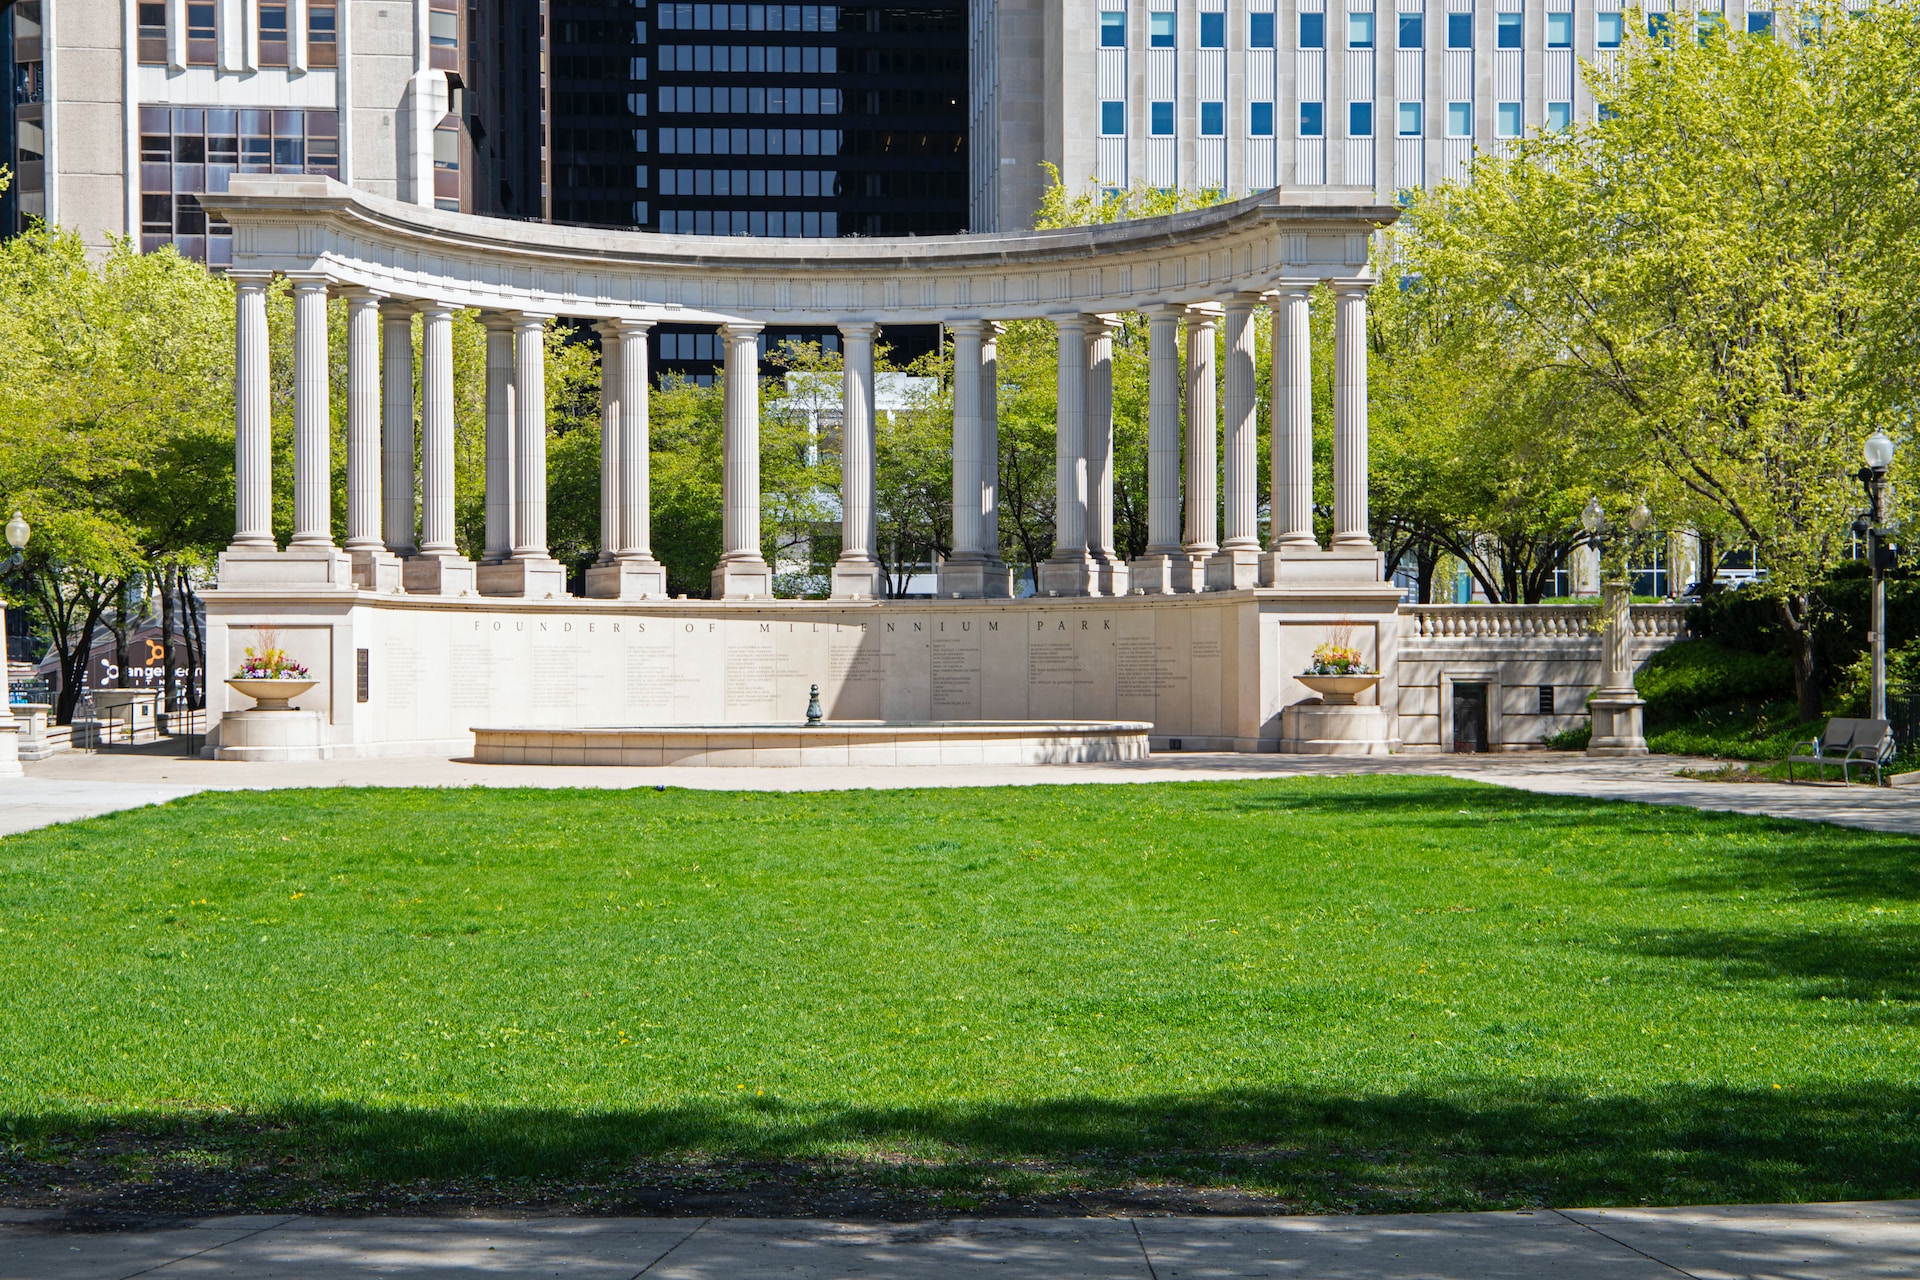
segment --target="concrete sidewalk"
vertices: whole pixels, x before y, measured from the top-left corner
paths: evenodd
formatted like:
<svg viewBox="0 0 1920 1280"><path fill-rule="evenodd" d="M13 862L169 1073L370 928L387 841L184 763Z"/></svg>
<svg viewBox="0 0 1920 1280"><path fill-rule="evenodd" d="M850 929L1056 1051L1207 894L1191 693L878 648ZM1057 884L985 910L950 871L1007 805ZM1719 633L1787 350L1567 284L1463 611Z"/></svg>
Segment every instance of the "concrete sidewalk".
<svg viewBox="0 0 1920 1280"><path fill-rule="evenodd" d="M1374 758L1346 758L1218 753L1160 753L1140 762L1071 765L823 768L720 768L487 765L435 757L406 757L267 765L118 752L65 754L25 765L25 777L0 781L0 835L155 803L200 791L355 786L636 788L657 786L780 791L1220 780L1358 774L1441 775L1552 794L1638 801L1823 822L1899 834L1920 834L1920 787L1886 788L1832 784L1724 783L1677 777L1681 766L1712 768L1714 763L1673 757L1607 760L1545 751L1486 755L1411 755Z"/></svg>
<svg viewBox="0 0 1920 1280"><path fill-rule="evenodd" d="M1920 1201L1877 1203L1347 1217L1203 1218L970 1219L899 1223L810 1220L529 1218L520 1220L233 1217L122 1231L72 1230L56 1217L0 1210L0 1280L117 1280L124 1277L546 1277L694 1280L771 1276L798 1278L1036 1276L1091 1280L1198 1280L1203 1277L1295 1277L1316 1280L1668 1280L1677 1275L1705 1280L1872 1280L1920 1275Z"/></svg>

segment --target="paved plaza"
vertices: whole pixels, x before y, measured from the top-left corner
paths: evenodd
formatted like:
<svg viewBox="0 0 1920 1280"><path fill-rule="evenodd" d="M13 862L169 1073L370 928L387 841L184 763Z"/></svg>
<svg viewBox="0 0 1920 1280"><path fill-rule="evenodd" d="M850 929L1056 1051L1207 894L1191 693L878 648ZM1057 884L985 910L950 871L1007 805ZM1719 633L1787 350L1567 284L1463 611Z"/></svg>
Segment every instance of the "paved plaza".
<svg viewBox="0 0 1920 1280"><path fill-rule="evenodd" d="M421 1277L454 1275L689 1280L771 1276L803 1278L1041 1276L1080 1280L1197 1280L1203 1277L1299 1277L1303 1280L1656 1280L1875 1280L1920 1274L1920 1201L1881 1203L1338 1217L961 1219L915 1222L661 1218L375 1219L247 1216L117 1230L78 1230L52 1216L0 1210L0 1280L112 1280L135 1277Z"/></svg>
<svg viewBox="0 0 1920 1280"><path fill-rule="evenodd" d="M1380 773L1458 777L1542 793L1637 801L1829 823L1893 833L1920 833L1920 788L1838 784L1726 783L1677 776L1683 766L1710 770L1716 762L1670 757L1598 760L1576 754L1541 752L1341 758L1274 754L1158 753L1143 761L1078 765L805 768L548 766L491 765L428 756L271 764L214 761L128 751L65 754L24 765L25 778L0 781L0 835L166 801L202 791L347 786L622 788L665 786L718 790L817 790L1225 780Z"/></svg>

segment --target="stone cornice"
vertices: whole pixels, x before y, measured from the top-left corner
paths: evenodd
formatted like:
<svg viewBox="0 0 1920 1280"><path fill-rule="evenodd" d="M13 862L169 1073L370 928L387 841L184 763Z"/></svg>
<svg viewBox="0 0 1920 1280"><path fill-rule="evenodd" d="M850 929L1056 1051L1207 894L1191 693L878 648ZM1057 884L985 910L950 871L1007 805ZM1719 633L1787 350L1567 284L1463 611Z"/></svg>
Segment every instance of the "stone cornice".
<svg viewBox="0 0 1920 1280"><path fill-rule="evenodd" d="M318 272L346 287L377 289L399 299L429 300L491 310L541 311L579 317L698 324L737 322L826 327L853 316L899 325L969 319L994 321L1221 301L1238 292L1322 281L1369 283L1370 234L1398 216L1363 188L1278 189L1212 208L1129 222L1035 232L895 239L786 239L668 235L566 227L447 213L369 195L323 177L235 176L230 191L201 198L234 226L233 271Z"/></svg>

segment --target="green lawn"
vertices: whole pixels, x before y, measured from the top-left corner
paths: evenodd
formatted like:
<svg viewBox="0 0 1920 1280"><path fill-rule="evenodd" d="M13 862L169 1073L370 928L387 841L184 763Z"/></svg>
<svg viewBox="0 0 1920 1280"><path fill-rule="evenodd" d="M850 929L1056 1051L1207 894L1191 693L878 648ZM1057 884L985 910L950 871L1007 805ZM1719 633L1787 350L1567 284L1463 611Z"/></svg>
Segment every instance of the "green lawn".
<svg viewBox="0 0 1920 1280"><path fill-rule="evenodd" d="M410 1198L645 1206L659 1187L875 1188L889 1203L965 1209L1068 1196L1227 1194L1322 1211L1920 1195L1920 841L1819 826L1532 795L1437 778L1355 779L822 794L349 790L220 794L0 840L0 1202L183 1205L398 1204Z"/></svg>

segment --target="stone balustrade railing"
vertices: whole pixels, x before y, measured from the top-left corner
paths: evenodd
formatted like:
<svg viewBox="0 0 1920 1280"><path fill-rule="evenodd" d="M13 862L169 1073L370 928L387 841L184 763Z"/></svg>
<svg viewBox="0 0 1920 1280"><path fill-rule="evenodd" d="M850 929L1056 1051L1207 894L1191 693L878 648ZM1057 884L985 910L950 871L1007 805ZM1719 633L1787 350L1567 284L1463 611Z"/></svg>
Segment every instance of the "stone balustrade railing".
<svg viewBox="0 0 1920 1280"><path fill-rule="evenodd" d="M1595 635L1597 604L1526 605L1522 604L1451 604L1447 605L1403 605L1400 612L1409 625L1405 635L1409 639L1587 639ZM1671 641L1686 637L1686 605L1680 604L1633 605L1631 614L1635 637Z"/></svg>

